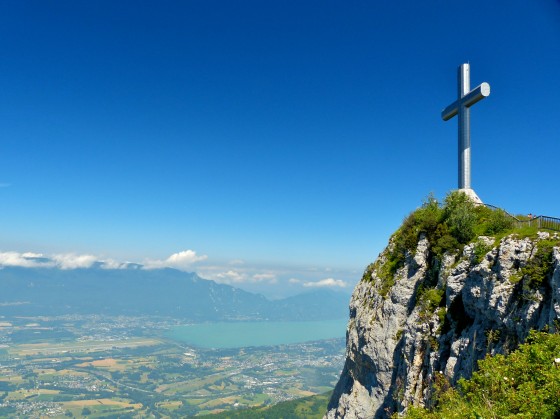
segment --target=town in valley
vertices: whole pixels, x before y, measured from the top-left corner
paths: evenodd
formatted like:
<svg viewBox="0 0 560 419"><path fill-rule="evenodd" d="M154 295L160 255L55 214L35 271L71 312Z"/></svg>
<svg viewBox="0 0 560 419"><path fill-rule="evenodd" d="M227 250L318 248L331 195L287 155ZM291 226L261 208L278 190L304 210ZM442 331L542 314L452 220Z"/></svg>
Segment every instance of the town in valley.
<svg viewBox="0 0 560 419"><path fill-rule="evenodd" d="M180 324L177 319L137 316L64 315L49 317L0 317L0 417L90 417L117 418L194 416L275 404L279 402L331 391L338 380L344 361L344 338L275 346L214 349L196 347L172 340L164 332Z"/></svg>

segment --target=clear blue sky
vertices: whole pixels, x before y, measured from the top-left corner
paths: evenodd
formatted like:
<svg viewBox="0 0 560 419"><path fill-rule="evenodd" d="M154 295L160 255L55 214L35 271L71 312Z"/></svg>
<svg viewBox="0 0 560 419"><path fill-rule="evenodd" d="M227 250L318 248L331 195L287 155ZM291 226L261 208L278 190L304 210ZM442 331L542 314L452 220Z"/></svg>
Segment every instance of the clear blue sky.
<svg viewBox="0 0 560 419"><path fill-rule="evenodd" d="M365 266L373 261L404 217L431 191L440 198L457 186L457 123L441 121L440 111L456 98L456 67L470 61L472 87L485 81L491 84L492 95L472 108L472 186L484 201L514 212L560 216L560 4L559 0L520 1L234 1L13 1L0 4L0 252L89 255L106 260L161 263L182 250L186 270L273 296L295 292L324 279L323 285L356 284Z"/></svg>

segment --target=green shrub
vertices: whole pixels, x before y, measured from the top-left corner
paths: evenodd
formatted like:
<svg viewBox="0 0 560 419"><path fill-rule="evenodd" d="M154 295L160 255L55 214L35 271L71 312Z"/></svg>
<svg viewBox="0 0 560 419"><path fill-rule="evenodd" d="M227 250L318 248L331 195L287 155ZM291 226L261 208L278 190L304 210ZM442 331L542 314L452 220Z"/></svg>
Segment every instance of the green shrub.
<svg viewBox="0 0 560 419"><path fill-rule="evenodd" d="M485 232L483 233L491 235L499 233L510 230L514 227L514 222L513 218L509 215L502 209L498 209L491 211L485 227Z"/></svg>
<svg viewBox="0 0 560 419"><path fill-rule="evenodd" d="M390 259L383 264L377 262L367 266L362 277L362 281L368 282L372 283L373 279L372 274L375 272L379 280L379 282L375 284L378 290L378 294L384 297L386 296L395 282L395 274L399 266L398 260L392 260Z"/></svg>
<svg viewBox="0 0 560 419"><path fill-rule="evenodd" d="M364 272L361 280L367 282L371 282L372 280L372 275L376 267L374 263L370 263L366 268Z"/></svg>
<svg viewBox="0 0 560 419"><path fill-rule="evenodd" d="M403 265L397 260L389 260L377 270L377 274L381 281L378 287L378 292L382 297L386 297L388 293L395 283L395 279L396 271Z"/></svg>
<svg viewBox="0 0 560 419"><path fill-rule="evenodd" d="M406 258L406 254L409 252L413 253L417 244L419 232L419 221L415 211L405 218L401 227L397 231L394 236L394 247L390 257L391 260L397 260L399 265L403 265Z"/></svg>
<svg viewBox="0 0 560 419"><path fill-rule="evenodd" d="M474 204L467 195L461 192L455 191L446 196L444 210L444 216L451 233L457 240L461 244L465 244L471 241L475 235L474 229L477 221L477 217Z"/></svg>
<svg viewBox="0 0 560 419"><path fill-rule="evenodd" d="M419 313L421 321L427 321L440 305L442 302L445 295L445 290L436 288L431 288L425 289L421 286L418 290L417 297L418 303L420 307L420 313ZM445 311L442 313L438 313L439 316L445 316Z"/></svg>
<svg viewBox="0 0 560 419"><path fill-rule="evenodd" d="M429 195L420 208L414 212L417 225L417 232L426 234L427 238L431 241L433 235L437 230L438 226L442 223L443 211L438 201L431 195Z"/></svg>
<svg viewBox="0 0 560 419"><path fill-rule="evenodd" d="M558 243L542 240L537 245L537 249L534 255L523 268L520 269L520 274L524 281L524 288L534 288L539 286L544 283L548 276L552 275L553 267L553 247Z"/></svg>
<svg viewBox="0 0 560 419"><path fill-rule="evenodd" d="M431 410L420 408L410 408L403 417L407 418L491 418L519 417L534 418L554 418L560 416L560 335L532 331L526 343L507 356L497 355L485 359L479 362L479 371L475 372L470 380L461 379L456 389L450 388L440 392L435 388L434 394L437 399L433 401L436 407Z"/></svg>
<svg viewBox="0 0 560 419"><path fill-rule="evenodd" d="M440 223L437 228L432 242L433 244L432 250L437 256L441 257L444 253L449 252L455 252L458 250L462 250L462 245L460 245L456 238L450 233L450 229L446 223Z"/></svg>

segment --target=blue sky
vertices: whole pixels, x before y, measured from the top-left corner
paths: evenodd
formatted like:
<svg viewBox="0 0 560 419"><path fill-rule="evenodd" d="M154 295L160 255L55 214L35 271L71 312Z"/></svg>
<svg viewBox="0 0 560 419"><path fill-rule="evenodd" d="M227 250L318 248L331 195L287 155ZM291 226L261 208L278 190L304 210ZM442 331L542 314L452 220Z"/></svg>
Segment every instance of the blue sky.
<svg viewBox="0 0 560 419"><path fill-rule="evenodd" d="M493 93L472 109L472 186L484 201L514 212L560 216L558 161L560 154L560 4L559 0L521 1L237 1L200 0L151 2L4 1L0 6L0 251L17 261L24 252L82 260L98 259L174 266L271 296L290 294L320 285L351 290L366 265L375 259L404 217L431 191L440 198L457 186L457 120L442 122L439 112L456 98L456 67L465 61L471 63L471 87L489 81Z"/></svg>

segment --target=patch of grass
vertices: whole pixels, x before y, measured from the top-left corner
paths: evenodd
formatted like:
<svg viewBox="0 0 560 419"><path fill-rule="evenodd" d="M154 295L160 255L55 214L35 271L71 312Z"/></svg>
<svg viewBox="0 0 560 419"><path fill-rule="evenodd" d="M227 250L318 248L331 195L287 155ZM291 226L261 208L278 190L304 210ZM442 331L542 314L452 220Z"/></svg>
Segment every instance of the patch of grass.
<svg viewBox="0 0 560 419"><path fill-rule="evenodd" d="M474 247L475 263L478 264L483 260L485 255L491 250L492 250L493 246L485 243L484 241L480 240L479 240L475 243Z"/></svg>
<svg viewBox="0 0 560 419"><path fill-rule="evenodd" d="M437 313L440 324L443 325L443 324L445 320L446 313L446 309L444 307L440 307L437 309Z"/></svg>
<svg viewBox="0 0 560 419"><path fill-rule="evenodd" d="M514 273L510 275L509 280L512 284L515 284L522 280L522 275L519 273Z"/></svg>
<svg viewBox="0 0 560 419"><path fill-rule="evenodd" d="M526 238L536 239L537 238L537 234L539 230L536 226L523 225L522 227L514 228L513 227L512 232L516 234L517 237L521 239Z"/></svg>

